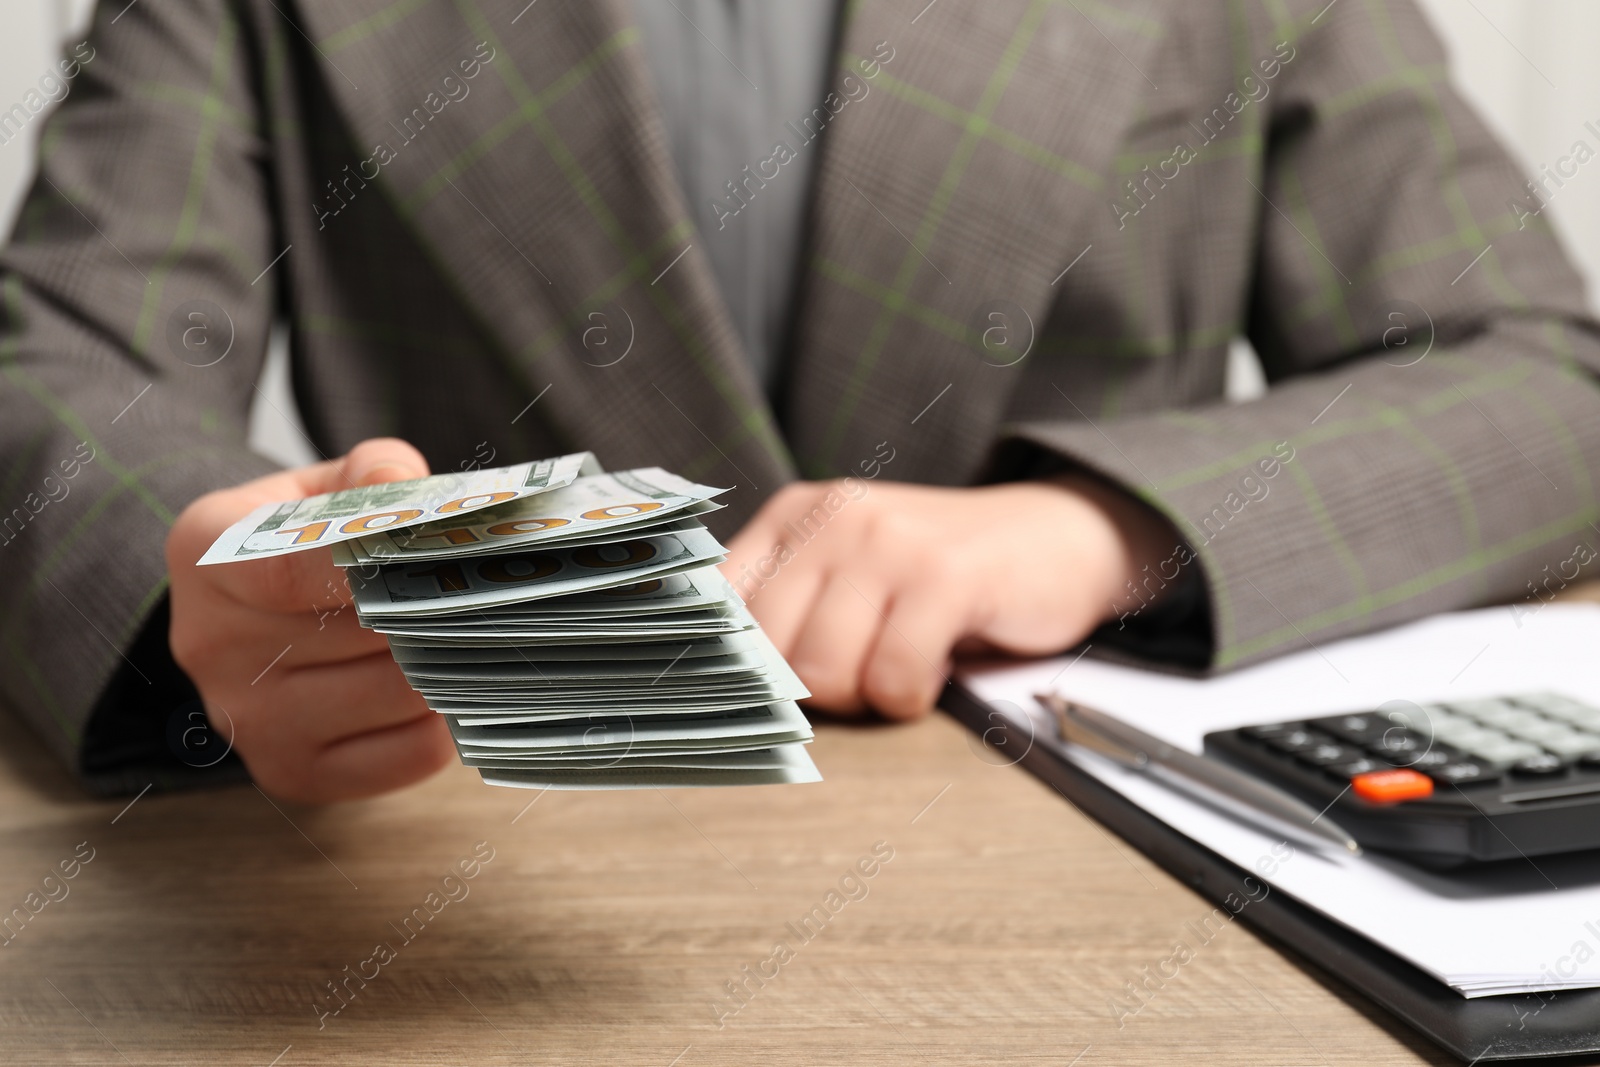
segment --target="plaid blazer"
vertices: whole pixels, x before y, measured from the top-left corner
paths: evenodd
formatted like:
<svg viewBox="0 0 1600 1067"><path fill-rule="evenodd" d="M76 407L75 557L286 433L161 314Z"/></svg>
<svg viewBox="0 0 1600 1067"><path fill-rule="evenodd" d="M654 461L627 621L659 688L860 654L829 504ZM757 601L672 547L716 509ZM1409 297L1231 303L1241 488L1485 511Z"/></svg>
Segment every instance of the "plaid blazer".
<svg viewBox="0 0 1600 1067"><path fill-rule="evenodd" d="M1530 595L1565 579L1599 515L1590 463L1600 455L1600 342L1536 194L1448 83L1443 52L1410 0L943 0L936 5L860 0L847 6L830 100L796 127L823 126L803 285L780 402L769 406L743 357L676 183L626 0L166 0L101 6L70 96L43 129L41 167L0 270L0 700L28 718L66 759L76 761L89 712L165 595L162 539L175 514L196 495L268 470L245 446L245 422L273 317L288 320L297 398L316 449L330 456L373 434L411 439L439 470L592 448L611 469L651 463L736 489L719 525L727 533L787 479L848 475L892 447L888 477L947 485L1016 476L1045 454L1103 473L1169 516L1189 542L1158 569L1203 574L1219 669L1435 611ZM1253 340L1272 386L1264 400L1223 401L1227 346L1239 334ZM765 169L730 176L730 197L758 196Z"/></svg>

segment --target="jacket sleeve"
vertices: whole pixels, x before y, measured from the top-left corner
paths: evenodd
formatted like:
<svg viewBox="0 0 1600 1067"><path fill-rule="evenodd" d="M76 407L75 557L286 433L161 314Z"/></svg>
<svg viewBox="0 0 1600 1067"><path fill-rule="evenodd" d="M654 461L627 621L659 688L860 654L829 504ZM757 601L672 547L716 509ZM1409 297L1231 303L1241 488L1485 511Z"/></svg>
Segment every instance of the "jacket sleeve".
<svg viewBox="0 0 1600 1067"><path fill-rule="evenodd" d="M1002 470L1041 448L1112 478L1170 517L1186 541L1146 579L1152 589L1193 567L1203 574L1210 616L1210 668L1233 667L1443 610L1520 600L1531 606L1574 578L1600 545L1594 466L1600 455L1600 338L1585 308L1582 284L1551 232L1541 195L1447 82L1444 52L1414 5L1406 0L1380 4L1295 4L1296 20L1253 25L1250 56L1273 56L1272 41L1285 41L1269 97L1255 105L1260 137L1222 177L1183 176L1203 190L1190 210L1207 210L1236 195L1253 204L1252 282L1240 301L1271 386L1262 400L1100 420L1033 422L1016 427L997 455ZM1200 249L1165 276L1166 299L1182 302L1223 249Z"/></svg>
<svg viewBox="0 0 1600 1067"><path fill-rule="evenodd" d="M59 68L71 92L42 128L40 167L0 263L0 621L0 703L27 719L55 752L93 786L139 786L114 774L114 753L85 761L83 747L91 712L116 676L109 713L155 724L158 735L195 695L165 652L163 539L176 514L198 494L259 476L273 467L246 447L246 421L276 294L269 265L282 250L274 237L252 55L229 4L207 0L170 0L160 3L101 5L90 37ZM169 771L176 779L206 760L171 759L150 765L146 783ZM129 723L109 722L96 732L123 745Z"/></svg>

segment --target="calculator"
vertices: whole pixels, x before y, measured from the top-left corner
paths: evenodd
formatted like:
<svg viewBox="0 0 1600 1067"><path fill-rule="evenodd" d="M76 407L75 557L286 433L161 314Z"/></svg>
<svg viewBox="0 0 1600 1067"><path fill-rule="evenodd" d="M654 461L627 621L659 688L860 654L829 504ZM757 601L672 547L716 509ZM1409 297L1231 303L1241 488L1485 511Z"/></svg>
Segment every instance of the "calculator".
<svg viewBox="0 0 1600 1067"><path fill-rule="evenodd" d="M1431 868L1444 868L1600 848L1600 707L1553 692L1422 704L1395 702L1378 709L1212 732L1203 739L1206 754L1262 778L1325 812L1364 847Z"/></svg>

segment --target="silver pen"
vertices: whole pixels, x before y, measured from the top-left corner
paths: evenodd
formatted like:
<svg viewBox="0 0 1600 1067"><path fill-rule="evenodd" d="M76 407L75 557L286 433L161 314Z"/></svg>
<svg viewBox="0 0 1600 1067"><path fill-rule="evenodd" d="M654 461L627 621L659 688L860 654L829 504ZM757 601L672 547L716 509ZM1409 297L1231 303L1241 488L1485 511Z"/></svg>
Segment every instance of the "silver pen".
<svg viewBox="0 0 1600 1067"><path fill-rule="evenodd" d="M1069 701L1054 692L1034 694L1037 701L1055 715L1062 739L1095 751L1126 767L1141 771L1244 820L1269 826L1308 844L1333 844L1357 856L1363 851L1354 838L1338 824L1283 790L1217 761L1178 748L1105 713Z"/></svg>

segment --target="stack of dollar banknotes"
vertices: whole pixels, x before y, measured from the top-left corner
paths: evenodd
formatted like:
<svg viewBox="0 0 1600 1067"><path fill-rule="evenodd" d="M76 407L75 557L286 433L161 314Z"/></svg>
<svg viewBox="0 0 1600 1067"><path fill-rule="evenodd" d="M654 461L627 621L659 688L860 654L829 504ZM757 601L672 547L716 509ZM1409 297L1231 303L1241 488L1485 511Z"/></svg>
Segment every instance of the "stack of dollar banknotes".
<svg viewBox="0 0 1600 1067"><path fill-rule="evenodd" d="M347 576L361 624L385 635L408 681L448 722L461 758L491 784L540 788L594 789L794 783L821 780L805 749L813 733L795 701L809 694L717 569L726 552L701 522L721 492L653 468L606 474L588 452L548 460L353 489L261 507L233 526L201 557L200 565L229 563L328 547Z"/></svg>

